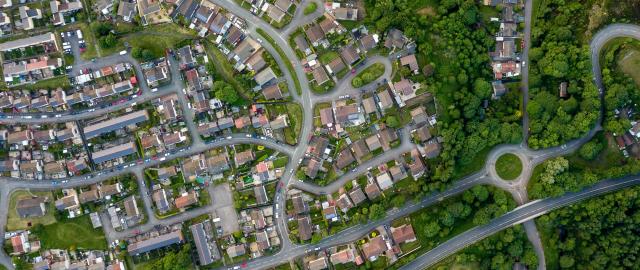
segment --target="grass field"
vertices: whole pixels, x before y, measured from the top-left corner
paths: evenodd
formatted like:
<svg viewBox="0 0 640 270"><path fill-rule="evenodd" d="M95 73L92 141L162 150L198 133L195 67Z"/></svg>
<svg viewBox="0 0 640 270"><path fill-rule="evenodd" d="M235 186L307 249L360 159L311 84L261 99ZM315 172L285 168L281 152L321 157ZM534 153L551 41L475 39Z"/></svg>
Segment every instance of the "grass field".
<svg viewBox="0 0 640 270"><path fill-rule="evenodd" d="M640 51L634 49L630 49L625 51L618 62L618 65L621 71L630 76L635 81L636 85L640 86Z"/></svg>
<svg viewBox="0 0 640 270"><path fill-rule="evenodd" d="M29 223L31 223L31 226L38 224L46 225L51 224L55 222L54 211L55 211L53 203L47 204L46 211L46 215L41 217L31 218L27 218L23 219L19 217L16 211L16 204L19 199L29 198L32 196L46 196L49 198L49 202L53 200L53 195L49 192L31 192L24 190L19 190L12 193L11 196L9 206L9 211L7 219L7 231L10 231L24 229L29 229Z"/></svg>
<svg viewBox="0 0 640 270"><path fill-rule="evenodd" d="M43 249L68 249L72 247L83 249L88 249L107 250L107 244L105 236L101 229L93 229L89 215L84 215L76 218L60 221L49 225L45 225L43 231L38 233L38 236L41 241Z"/></svg>
<svg viewBox="0 0 640 270"><path fill-rule="evenodd" d="M522 170L522 163L518 156L509 153L501 156L497 159L496 164L496 170L499 176L504 180L513 180L517 178L521 174Z"/></svg>

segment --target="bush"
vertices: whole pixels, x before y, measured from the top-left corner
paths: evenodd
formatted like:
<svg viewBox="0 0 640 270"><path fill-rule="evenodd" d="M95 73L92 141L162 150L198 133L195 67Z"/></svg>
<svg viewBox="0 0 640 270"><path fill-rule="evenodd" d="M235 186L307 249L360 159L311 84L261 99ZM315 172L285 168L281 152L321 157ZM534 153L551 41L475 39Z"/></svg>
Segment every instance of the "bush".
<svg viewBox="0 0 640 270"><path fill-rule="evenodd" d="M580 157L581 157L587 160L594 160L603 149L603 144L600 143L595 141L590 141L580 147L579 152Z"/></svg>

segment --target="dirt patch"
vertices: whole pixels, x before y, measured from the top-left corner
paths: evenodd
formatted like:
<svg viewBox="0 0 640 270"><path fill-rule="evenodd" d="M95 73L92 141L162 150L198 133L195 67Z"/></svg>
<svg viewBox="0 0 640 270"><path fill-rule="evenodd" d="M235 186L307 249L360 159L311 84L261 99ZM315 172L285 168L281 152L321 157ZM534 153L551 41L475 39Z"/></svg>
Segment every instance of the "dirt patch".
<svg viewBox="0 0 640 270"><path fill-rule="evenodd" d="M640 52L634 49L630 49L625 51L622 55L623 55L618 62L619 68L626 74L633 78L633 79L638 86L640 86Z"/></svg>
<svg viewBox="0 0 640 270"><path fill-rule="evenodd" d="M433 16L438 15L433 7L425 7L420 9L415 12L419 15L428 16Z"/></svg>

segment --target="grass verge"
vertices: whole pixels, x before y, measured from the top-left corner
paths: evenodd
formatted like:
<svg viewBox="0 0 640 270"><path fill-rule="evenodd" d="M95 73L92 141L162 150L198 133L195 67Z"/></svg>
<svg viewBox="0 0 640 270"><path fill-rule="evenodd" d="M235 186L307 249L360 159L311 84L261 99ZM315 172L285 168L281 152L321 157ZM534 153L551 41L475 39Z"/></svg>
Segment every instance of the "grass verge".
<svg viewBox="0 0 640 270"><path fill-rule="evenodd" d="M279 55L285 63L286 66L291 76L294 81L294 84L296 88L296 92L300 95L302 94L301 85L292 63L291 62L284 52L275 42L272 37L270 37L264 30L257 28L257 32L275 48Z"/></svg>
<svg viewBox="0 0 640 270"><path fill-rule="evenodd" d="M518 156L514 154L508 153L499 157L496 162L496 169L498 176L504 180L513 180L517 178L521 174L522 170L522 163Z"/></svg>

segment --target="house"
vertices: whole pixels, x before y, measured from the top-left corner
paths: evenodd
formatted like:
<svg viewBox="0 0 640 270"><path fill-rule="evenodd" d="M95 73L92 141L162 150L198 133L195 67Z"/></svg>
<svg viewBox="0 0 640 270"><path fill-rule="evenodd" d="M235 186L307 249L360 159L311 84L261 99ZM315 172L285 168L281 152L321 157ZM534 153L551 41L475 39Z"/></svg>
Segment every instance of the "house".
<svg viewBox="0 0 640 270"><path fill-rule="evenodd" d="M319 258L309 261L308 265L308 269L311 270L321 270L326 269L328 268L326 256L320 256Z"/></svg>
<svg viewBox="0 0 640 270"><path fill-rule="evenodd" d="M343 59L346 64L351 66L353 64L357 61L360 60L360 56L357 51L352 45L348 45L341 50L340 53L341 58Z"/></svg>
<svg viewBox="0 0 640 270"><path fill-rule="evenodd" d="M369 154L369 150L364 139L359 139L351 144L351 150L352 150L356 158L360 163L364 157Z"/></svg>
<svg viewBox="0 0 640 270"><path fill-rule="evenodd" d="M413 121L415 125L420 125L428 122L428 116L423 106L419 106L410 111L410 114Z"/></svg>
<svg viewBox="0 0 640 270"><path fill-rule="evenodd" d="M392 128L386 128L378 132L378 134L380 139L380 142L384 151L391 149L391 144L398 139L398 136L396 131Z"/></svg>
<svg viewBox="0 0 640 270"><path fill-rule="evenodd" d="M238 244L236 245L232 245L228 247L226 251L228 256L231 258L235 258L235 257L244 255L246 253L246 249L244 245L245 244Z"/></svg>
<svg viewBox="0 0 640 270"><path fill-rule="evenodd" d="M17 49L43 44L51 43L53 48L58 48L55 34L51 32L48 32L43 34L32 36L26 37L28 38L18 39L1 43L0 44L0 52L4 52Z"/></svg>
<svg viewBox="0 0 640 270"><path fill-rule="evenodd" d="M293 197L292 198L292 203L294 208L294 212L297 216L298 215L308 212L309 210L307 203L306 203L301 195L297 195Z"/></svg>
<svg viewBox="0 0 640 270"><path fill-rule="evenodd" d="M182 133L183 132L176 131L175 132L162 134L164 135L162 139L164 143L165 146L170 146L183 142L187 140L187 136Z"/></svg>
<svg viewBox="0 0 640 270"><path fill-rule="evenodd" d="M254 76L254 79L258 85L258 86L262 87L266 84L275 79L276 79L276 75L270 67L264 69L258 73Z"/></svg>
<svg viewBox="0 0 640 270"><path fill-rule="evenodd" d="M164 181L169 179L169 178L177 175L176 167L174 166L167 166L169 167L165 167L159 168L156 170L158 175L158 179L161 181Z"/></svg>
<svg viewBox="0 0 640 270"><path fill-rule="evenodd" d="M330 127L333 125L334 121L334 116L333 109L330 107L326 108L321 109L319 113L320 113L321 123L324 126Z"/></svg>
<svg viewBox="0 0 640 270"><path fill-rule="evenodd" d="M36 19L42 19L42 13L40 9L34 8L36 9L31 9L30 7L26 6L21 6L18 8L18 12L20 20L21 21L16 21L15 24L16 28L26 31L34 29L34 24L33 20Z"/></svg>
<svg viewBox="0 0 640 270"><path fill-rule="evenodd" d="M559 96L562 98L567 98L568 96L567 87L568 83L566 82L562 82L559 87Z"/></svg>
<svg viewBox="0 0 640 270"><path fill-rule="evenodd" d="M430 134L429 126L427 125L422 126L422 127L415 130L415 134L416 134L420 142L424 142L429 141L432 137L431 132Z"/></svg>
<svg viewBox="0 0 640 270"><path fill-rule="evenodd" d="M265 204L269 202L269 200L267 197L266 189L265 189L264 185L258 185L253 188L255 197L256 197L256 203L259 205Z"/></svg>
<svg viewBox="0 0 640 270"><path fill-rule="evenodd" d="M140 216L140 213L137 204L137 202L134 196L130 196L124 201L125 211L127 218L136 218Z"/></svg>
<svg viewBox="0 0 640 270"><path fill-rule="evenodd" d="M240 43L237 47L233 50L234 56L233 58L238 62L243 63L261 48L261 45L257 41L250 37L248 37L243 40Z"/></svg>
<svg viewBox="0 0 640 270"><path fill-rule="evenodd" d="M327 202L325 202L322 204L323 208L322 213L325 219L331 221L338 221L338 215L335 206L331 205Z"/></svg>
<svg viewBox="0 0 640 270"><path fill-rule="evenodd" d="M147 121L149 118L148 114L146 110L142 110L130 113L114 118L84 127L85 138L88 139L96 137L106 133L110 132L129 126L135 125L144 121Z"/></svg>
<svg viewBox="0 0 640 270"><path fill-rule="evenodd" d="M346 66L340 57L336 57L332 60L326 65L325 66L329 73L335 76L336 75L340 72L346 68Z"/></svg>
<svg viewBox="0 0 640 270"><path fill-rule="evenodd" d="M325 39L325 35L322 29L319 25L315 24L311 26L305 31L306 35L310 42L311 42L312 46L316 47L320 45L324 40Z"/></svg>
<svg viewBox="0 0 640 270"><path fill-rule="evenodd" d="M141 143L142 148L146 150L152 147L157 147L162 145L162 143L160 140L159 136L157 134L153 134L151 135L143 136L140 141Z"/></svg>
<svg viewBox="0 0 640 270"><path fill-rule="evenodd" d="M218 13L213 19L210 25L209 26L209 30L213 32L214 34L221 35L225 33L228 29L229 20L227 19L226 15L222 13Z"/></svg>
<svg viewBox="0 0 640 270"><path fill-rule="evenodd" d="M371 150L372 152L381 148L382 146L377 135L378 134L374 134L365 139L365 141L370 152Z"/></svg>
<svg viewBox="0 0 640 270"><path fill-rule="evenodd" d="M162 83L170 79L169 76L169 70L167 65L167 61L163 59L163 60L158 62L155 66L144 70L144 75L149 86L154 87L158 86Z"/></svg>
<svg viewBox="0 0 640 270"><path fill-rule="evenodd" d="M364 256L370 260L371 261L375 261L379 255L382 255L387 249L387 247L382 235L378 235L378 236L371 239L361 247L364 254Z"/></svg>
<svg viewBox="0 0 640 270"><path fill-rule="evenodd" d="M237 153L236 154L234 157L234 159L236 166L237 167L241 166L255 159L254 154L252 150L250 149L245 151Z"/></svg>
<svg viewBox="0 0 640 270"><path fill-rule="evenodd" d="M345 168L351 164L356 161L355 158L351 152L349 148L345 148L339 152L337 157L336 158L336 169L341 170Z"/></svg>
<svg viewBox="0 0 640 270"><path fill-rule="evenodd" d="M46 215L46 210L45 203L47 203L48 199L47 197L32 197L30 198L22 199L18 200L15 208L19 217L21 218L40 217Z"/></svg>
<svg viewBox="0 0 640 270"><path fill-rule="evenodd" d="M28 232L22 232L10 238L10 240L13 252L10 253L10 255L20 255L30 251L30 245L28 237Z"/></svg>
<svg viewBox="0 0 640 270"><path fill-rule="evenodd" d="M203 5L202 5L198 7L197 8L193 15L197 21L201 23L206 25L212 18L214 15L214 11L209 8Z"/></svg>
<svg viewBox="0 0 640 270"><path fill-rule="evenodd" d="M354 8L350 8L340 7L333 10L334 16L335 16L337 20L343 20L356 21L358 16L358 9Z"/></svg>
<svg viewBox="0 0 640 270"><path fill-rule="evenodd" d="M397 182L407 177L407 175L403 167L399 165L394 165L388 169L388 171L392 178L393 182Z"/></svg>
<svg viewBox="0 0 640 270"><path fill-rule="evenodd" d="M414 179L417 179L423 175L426 169L426 167L422 160L419 152L418 149L413 149L410 153L411 161L408 165L410 171Z"/></svg>
<svg viewBox="0 0 640 270"><path fill-rule="evenodd" d="M101 150L93 153L92 156L94 163L99 164L104 162L134 154L137 152L135 144L136 143L130 142L126 143L112 147Z"/></svg>
<svg viewBox="0 0 640 270"><path fill-rule="evenodd" d="M116 195L121 193L123 190L122 184L118 183L114 183L116 184L104 184L100 186L100 193L102 198L103 198Z"/></svg>
<svg viewBox="0 0 640 270"><path fill-rule="evenodd" d="M193 68L196 63L192 53L191 46L187 45L182 47L177 50L179 58L179 64L180 68L184 70L184 69Z"/></svg>
<svg viewBox="0 0 640 270"><path fill-rule="evenodd" d="M381 190L385 190L393 186L393 182L388 172L383 172L376 176L376 180Z"/></svg>
<svg viewBox="0 0 640 270"><path fill-rule="evenodd" d="M424 147L424 156L429 159L437 157L440 154L441 148L439 143L432 141L430 142L425 144Z"/></svg>
<svg viewBox="0 0 640 270"><path fill-rule="evenodd" d="M417 60L415 54L411 54L400 58L401 66L408 66L410 70L417 74L419 72L419 68Z"/></svg>
<svg viewBox="0 0 640 270"><path fill-rule="evenodd" d="M288 10L293 4L291 0L276 0L274 4L277 7L281 10L285 12L289 11Z"/></svg>
<svg viewBox="0 0 640 270"><path fill-rule="evenodd" d="M280 88L278 84L273 84L263 89L262 92L266 100L282 99L283 97L283 95Z"/></svg>
<svg viewBox="0 0 640 270"><path fill-rule="evenodd" d="M224 152L211 157L206 160L207 164L207 169L210 173L215 174L221 173L225 171L230 169L229 162L229 158L226 152Z"/></svg>
<svg viewBox="0 0 640 270"><path fill-rule="evenodd" d="M137 6L140 17L143 19L143 24L145 25L149 23L150 19L154 14L161 13L162 9L160 5L161 2L158 0L137 0Z"/></svg>
<svg viewBox="0 0 640 270"><path fill-rule="evenodd" d="M101 198L100 197L98 190L99 189L93 188L91 189L83 192L78 196L79 198L79 202L82 204L95 201Z"/></svg>
<svg viewBox="0 0 640 270"><path fill-rule="evenodd" d="M310 158L305 169L305 175L306 175L312 179L316 177L319 170L322 165L322 161L319 160L315 158Z"/></svg>
<svg viewBox="0 0 640 270"><path fill-rule="evenodd" d="M306 241L310 240L312 235L312 231L311 222L309 216L305 216L297 219L298 225L298 235L301 241Z"/></svg>
<svg viewBox="0 0 640 270"><path fill-rule="evenodd" d="M330 259L331 263L335 265L342 264L350 263L355 261L356 254L357 255L351 247L350 247L341 251L331 254Z"/></svg>
<svg viewBox="0 0 640 270"><path fill-rule="evenodd" d="M270 127L274 130L282 129L289 126L288 122L288 118L287 114L281 114L276 117L276 119L270 122Z"/></svg>
<svg viewBox="0 0 640 270"><path fill-rule="evenodd" d="M198 201L198 197L196 192L194 191L190 191L175 199L175 204L176 208L181 209L183 209L192 205L196 204Z"/></svg>
<svg viewBox="0 0 640 270"><path fill-rule="evenodd" d="M337 124L346 125L352 125L356 126L361 124L364 122L364 118L360 111L358 104L354 103L349 105L337 106L335 109L335 119Z"/></svg>
<svg viewBox="0 0 640 270"><path fill-rule="evenodd" d="M364 51L368 51L377 47L378 41L378 35L376 34L370 34L363 36L360 40L361 46Z"/></svg>
<svg viewBox="0 0 640 270"><path fill-rule="evenodd" d="M88 166L85 159L83 158L77 158L79 159L68 161L67 163L67 167L68 171L74 174L77 174L83 170L88 169Z"/></svg>
<svg viewBox="0 0 640 270"><path fill-rule="evenodd" d="M349 196L351 199L354 205L358 206L357 205L365 201L366 199L366 197L364 193L361 188L356 186L357 187L354 187L352 191L349 192Z"/></svg>
<svg viewBox="0 0 640 270"><path fill-rule="evenodd" d="M187 22L190 22L198 8L198 1L194 0L184 0L180 1L177 7L173 12L171 17L175 20L178 16L179 15L183 17Z"/></svg>
<svg viewBox="0 0 640 270"><path fill-rule="evenodd" d="M384 89L376 94L379 100L378 104L380 108L383 112L388 109L392 108L394 104L393 99L390 94L388 90Z"/></svg>
<svg viewBox="0 0 640 270"><path fill-rule="evenodd" d="M272 20L277 22L280 23L285 16L286 15L285 12L273 5L268 5L267 12L267 16L272 19Z"/></svg>
<svg viewBox="0 0 640 270"><path fill-rule="evenodd" d="M375 100L373 96L372 96L362 100L362 105L366 114L377 112L377 109Z"/></svg>
<svg viewBox="0 0 640 270"><path fill-rule="evenodd" d="M326 72L322 66L318 65L312 71L313 79L317 85L321 85L330 80Z"/></svg>
<svg viewBox="0 0 640 270"><path fill-rule="evenodd" d="M183 235L181 230L176 230L169 233L160 235L144 240L132 243L127 246L128 255L134 256L158 249L176 244L183 243L184 239Z"/></svg>
<svg viewBox="0 0 640 270"><path fill-rule="evenodd" d="M393 28L388 31L386 37L384 44L385 47L389 49L402 49L406 43L407 41L406 37L404 36L403 32L397 29Z"/></svg>
<svg viewBox="0 0 640 270"><path fill-rule="evenodd" d="M392 227L390 228L393 239L396 244L400 244L408 242L412 242L417 240L412 226L411 224L404 224L398 227Z"/></svg>
<svg viewBox="0 0 640 270"><path fill-rule="evenodd" d="M492 97L493 99L497 99L502 96L506 93L506 88L504 85L501 81L493 81L492 84L493 92Z"/></svg>
<svg viewBox="0 0 640 270"><path fill-rule="evenodd" d="M213 261L219 259L217 255L217 250L215 255L212 253L210 245L208 241L209 236L205 229L204 223L198 223L190 226L189 228L193 236L194 241L196 249L198 255L198 259L199 265L208 265L215 262ZM204 221L207 223L209 221Z"/></svg>
<svg viewBox="0 0 640 270"><path fill-rule="evenodd" d="M77 209L80 205L79 200L75 191L70 193L70 195L65 196L55 201L55 205L56 209L60 211L67 210L71 211Z"/></svg>
<svg viewBox="0 0 640 270"><path fill-rule="evenodd" d="M237 46L237 44L241 41L244 36L244 33L237 26L233 25L232 25L227 32L226 40L233 46Z"/></svg>
<svg viewBox="0 0 640 270"><path fill-rule="evenodd" d="M165 190L164 189L160 189L153 192L152 198L159 213L162 214L166 213L169 209L169 204L167 199Z"/></svg>
<svg viewBox="0 0 640 270"><path fill-rule="evenodd" d="M324 19L318 23L322 31L326 34L328 34L336 32L336 28L340 33L341 31L340 26L336 20L331 16L329 14L325 13Z"/></svg>
<svg viewBox="0 0 640 270"><path fill-rule="evenodd" d="M349 198L346 193L344 193L336 200L336 204L342 212L346 213L349 209L353 208L354 205Z"/></svg>
<svg viewBox="0 0 640 270"><path fill-rule="evenodd" d="M304 52L305 55L307 55L311 54L311 50L308 43L304 36L305 35L299 34L294 38L294 43L295 41L296 46L300 51Z"/></svg>
<svg viewBox="0 0 640 270"><path fill-rule="evenodd" d="M261 70L265 67L267 66L267 62L265 61L263 57L263 53L264 49L260 48L257 52L253 53L245 62L246 67L250 70L252 71L256 71L256 72Z"/></svg>

